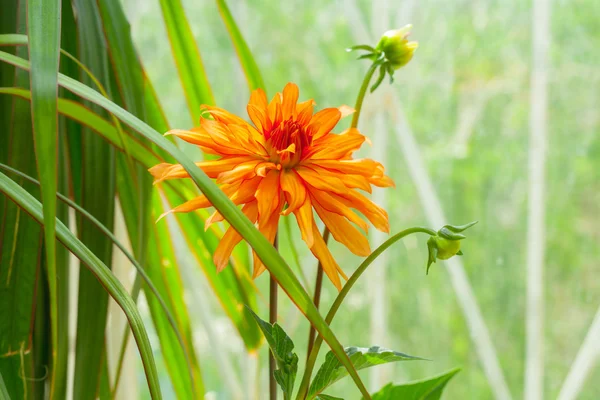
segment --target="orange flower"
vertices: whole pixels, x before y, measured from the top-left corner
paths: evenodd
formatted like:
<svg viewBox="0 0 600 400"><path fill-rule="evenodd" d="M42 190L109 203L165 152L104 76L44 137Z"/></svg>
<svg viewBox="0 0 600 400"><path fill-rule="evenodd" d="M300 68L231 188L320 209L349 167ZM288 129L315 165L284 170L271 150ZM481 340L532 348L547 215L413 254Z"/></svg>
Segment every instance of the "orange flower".
<svg viewBox="0 0 600 400"><path fill-rule="evenodd" d="M196 164L210 177L215 178L220 187L235 204L243 205L242 211L270 242L274 241L280 217L294 214L304 240L312 252L321 262L325 272L337 288L341 289L340 275L346 279L346 275L333 258L321 236L314 218L313 209L329 229L334 239L348 247L355 255L366 256L371 252L367 238L351 222L366 232L369 226L353 209L361 213L379 230L389 232L388 214L356 189L371 192L371 185L382 187L394 186L392 180L385 175L383 165L370 159L352 159L352 153L360 148L366 138L353 127L340 134L330 133L340 119L354 111L350 107L327 108L313 114L314 100L297 103L299 95L298 86L289 82L281 93L277 93L269 104L263 90L252 92L247 110L253 125L219 107L203 106L213 119L200 118L200 126L189 130L172 130L167 133L199 146L205 153L220 156L217 160L204 161ZM231 226L222 238L214 255L214 263L220 272L226 265L235 245L241 241L241 237ZM169 179L190 177L182 166L163 163L150 169L156 183ZM212 206L205 196L199 196L175 208L169 212L188 212ZM254 278L266 269L254 253ZM216 211L206 222L207 226L224 218Z"/></svg>

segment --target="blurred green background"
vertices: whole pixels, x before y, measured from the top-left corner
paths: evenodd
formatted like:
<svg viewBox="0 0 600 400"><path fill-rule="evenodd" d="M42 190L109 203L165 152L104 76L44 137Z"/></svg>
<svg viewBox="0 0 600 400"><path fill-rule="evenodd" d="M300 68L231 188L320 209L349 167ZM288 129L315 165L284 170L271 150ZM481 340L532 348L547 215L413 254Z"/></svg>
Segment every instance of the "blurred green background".
<svg viewBox="0 0 600 400"><path fill-rule="evenodd" d="M600 40L600 2L593 0L557 0L550 3L546 94L531 86L535 45L532 32L541 22L533 16L532 3L518 0L492 1L450 1L236 0L230 2L231 10L261 69L270 97L290 80L301 87L301 99L314 98L319 108L353 103L367 64L344 50L347 46L364 43L375 44L385 30L413 23L412 39L421 44L412 62L397 73L394 85L384 84L366 102L359 129L374 142L360 153L383 162L398 187L375 192L374 197L388 210L393 233L414 225L439 228L437 221L459 224L478 219L463 245L465 255L459 262L435 264L425 277L426 237L410 238L390 249L353 291L334 322L334 330L344 345L368 346L374 343L433 361L391 364L362 374L371 390L387 382L422 378L460 365L464 369L447 387L445 399L482 399L503 398L498 388L506 387L513 398L528 398L524 392L527 318L528 222L532 208L527 206L533 182L529 179L530 131L543 128L546 150L543 199L538 206L547 210L540 226L546 241L543 259L543 378L544 398L557 398L600 304L600 223ZM266 349L261 349L258 364L254 355L247 356L230 322L221 312L199 275L186 278L189 300L205 305L195 318L195 337L210 399L245 398L257 390L256 377L266 385ZM164 107L171 126L181 128L192 127L157 1L123 0L139 53ZM249 90L214 2L189 0L184 3L218 105L244 116ZM309 327L286 298L280 302L281 323L302 350ZM586 356L592 360L577 399L600 399L600 369L596 362L599 337ZM334 255L349 274L360 262L338 243L331 243ZM306 276L312 283L317 263L302 244L297 246ZM531 109L541 99L549 106L542 122L531 122ZM329 394L341 396L355 392L349 381L334 386ZM323 303L326 308L336 295L334 287L326 282ZM293 263L287 235L282 233L281 247L286 259ZM266 274L256 282L266 297L268 284ZM486 373L484 365L500 365L500 375ZM373 232L372 243L381 243L387 236ZM138 370L140 394L145 391L142 370ZM477 321L487 325L487 335L482 335ZM298 231L294 228L292 242L301 243ZM197 158L201 157L190 145L185 149ZM211 320L209 336L202 321ZM161 382L168 393L169 379ZM181 251L182 261L191 256Z"/></svg>

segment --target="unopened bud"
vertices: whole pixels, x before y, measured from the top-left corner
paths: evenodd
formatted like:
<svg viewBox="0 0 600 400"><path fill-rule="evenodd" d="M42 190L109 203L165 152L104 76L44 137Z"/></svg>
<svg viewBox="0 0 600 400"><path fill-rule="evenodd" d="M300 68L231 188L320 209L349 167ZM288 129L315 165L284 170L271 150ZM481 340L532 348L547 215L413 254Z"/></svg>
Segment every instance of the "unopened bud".
<svg viewBox="0 0 600 400"><path fill-rule="evenodd" d="M400 29L392 30L385 32L381 38L376 48L384 53L386 59L393 69L398 69L407 64L412 59L414 52L418 46L418 43L414 41L408 41L408 39L412 25L407 25Z"/></svg>
<svg viewBox="0 0 600 400"><path fill-rule="evenodd" d="M431 236L427 243L428 251L427 274L432 263L435 263L437 259L446 260L456 255L462 255L461 246L461 241L467 237L460 233L464 231L477 223L479 221L475 221L468 224L459 226L446 225L439 230L436 235Z"/></svg>

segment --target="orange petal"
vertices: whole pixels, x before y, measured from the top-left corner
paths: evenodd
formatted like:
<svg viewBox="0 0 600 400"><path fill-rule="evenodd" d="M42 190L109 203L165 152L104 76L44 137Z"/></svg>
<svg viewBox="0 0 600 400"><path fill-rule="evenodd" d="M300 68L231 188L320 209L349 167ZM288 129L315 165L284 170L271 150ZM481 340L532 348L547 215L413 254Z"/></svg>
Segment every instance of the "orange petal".
<svg viewBox="0 0 600 400"><path fill-rule="evenodd" d="M247 108L247 112L249 117L256 127L260 132L264 132L266 130L270 130L270 126L268 129L267 126L269 125L267 116L265 110L260 108L253 104L248 104Z"/></svg>
<svg viewBox="0 0 600 400"><path fill-rule="evenodd" d="M230 227L220 241L214 253L213 260L218 272L222 271L227 265L231 254L234 248L242 239L241 235L232 227ZM242 208L242 212L254 223L257 217L257 211L256 202L252 202L247 204Z"/></svg>
<svg viewBox="0 0 600 400"><path fill-rule="evenodd" d="M313 136L313 140L317 140L331 131L339 121L341 117L341 112L336 108L326 108L316 113L312 118L308 126L308 132Z"/></svg>
<svg viewBox="0 0 600 400"><path fill-rule="evenodd" d="M310 198L307 196L303 204L298 208L294 212L302 237L302 238L306 243L310 249L314 244L314 235L313 230L314 220Z"/></svg>
<svg viewBox="0 0 600 400"><path fill-rule="evenodd" d="M333 196L335 195L322 191L315 190L310 192L310 195L321 207L330 212L336 213L343 216L360 227L363 231L368 232L368 224L347 206Z"/></svg>
<svg viewBox="0 0 600 400"><path fill-rule="evenodd" d="M306 199L306 187L295 171L291 170L283 170L280 175L280 182L281 188L285 194L286 199L289 207L284 211L284 215L287 215L302 206Z"/></svg>
<svg viewBox="0 0 600 400"><path fill-rule="evenodd" d="M348 189L339 178L331 174L319 174L314 169L303 166L300 166L295 169L304 182L316 189L341 194L347 193Z"/></svg>
<svg viewBox="0 0 600 400"><path fill-rule="evenodd" d="M277 232L279 219L280 217L279 213L272 213L271 217L267 223L261 225L259 220L259 230L266 238L270 243L273 243ZM264 265L255 252L254 255L254 265L253 278L258 277L265 269ZM258 205L260 206L260 202Z"/></svg>
<svg viewBox="0 0 600 400"><path fill-rule="evenodd" d="M355 111L355 109L347 105L343 105L337 108L339 110L341 114L341 118L343 118L354 113Z"/></svg>
<svg viewBox="0 0 600 400"><path fill-rule="evenodd" d="M308 161L307 164L311 164L313 163L321 167L344 174L352 174L361 175L370 178L375 174L379 163L370 159L355 159L351 160L322 160Z"/></svg>
<svg viewBox="0 0 600 400"><path fill-rule="evenodd" d="M281 114L281 110L282 94L277 92L269 104L267 108L268 111L267 114L268 117L271 122L271 126L274 127L278 126L282 122Z"/></svg>
<svg viewBox="0 0 600 400"><path fill-rule="evenodd" d="M211 206L211 204L207 198L203 194L178 206L164 213L159 217L157 221L161 219L165 216L171 213L185 213L193 211Z"/></svg>
<svg viewBox="0 0 600 400"><path fill-rule="evenodd" d="M260 183L264 178L260 177L253 177L255 178L244 180L237 186L236 190L231 192L228 196L231 200L233 202L237 205L250 202L254 200L257 189Z"/></svg>
<svg viewBox="0 0 600 400"><path fill-rule="evenodd" d="M296 120L296 122L302 126L306 126L310 121L313 114L313 110L315 103L313 99L303 102L297 104L295 114L294 116Z"/></svg>
<svg viewBox="0 0 600 400"><path fill-rule="evenodd" d="M292 117L295 110L299 95L299 91L297 86L293 83L288 83L284 88L283 92L282 111L282 118L284 121Z"/></svg>
<svg viewBox="0 0 600 400"><path fill-rule="evenodd" d="M310 250L321 263L323 270L338 290L341 290L342 286L338 273L339 267L337 263L331 254L318 229L316 224L313 219L312 227L313 231L314 243Z"/></svg>
<svg viewBox="0 0 600 400"><path fill-rule="evenodd" d="M314 203L313 205L319 216L333 235L334 239L343 244L351 251L358 256L368 256L371 252L369 243L366 237L363 235L342 216L338 214L330 212L321 207L318 203Z"/></svg>
<svg viewBox="0 0 600 400"><path fill-rule="evenodd" d="M279 214L279 210L276 209L280 202L280 180L279 176L280 172L277 170L270 170L265 178L263 178L256 190L255 197L258 202L259 220L259 224L268 222L275 211Z"/></svg>
<svg viewBox="0 0 600 400"><path fill-rule="evenodd" d="M329 160L342 158L359 149L365 141L365 137L355 129L350 129L341 134L328 134L317 141L314 141L311 150L305 157L314 160L325 159Z"/></svg>
<svg viewBox="0 0 600 400"><path fill-rule="evenodd" d="M226 183L230 183L247 179L252 178L256 175L255 169L260 162L259 160L254 159L237 165L232 169L221 173L218 177L216 182L219 184Z"/></svg>
<svg viewBox="0 0 600 400"><path fill-rule="evenodd" d="M226 124L236 124L241 125L246 124L246 121L235 115L219 107L212 106L206 105L202 105L201 109L205 110L217 121Z"/></svg>
<svg viewBox="0 0 600 400"><path fill-rule="evenodd" d="M207 220L206 218L205 225L205 231L207 231L212 224L215 223L220 222L224 220L224 217L216 210Z"/></svg>
<svg viewBox="0 0 600 400"><path fill-rule="evenodd" d="M332 196L346 205L355 209L362 213L378 230L388 233L390 228L389 225L388 215L386 211L372 201L356 191L352 190L343 195L332 194Z"/></svg>

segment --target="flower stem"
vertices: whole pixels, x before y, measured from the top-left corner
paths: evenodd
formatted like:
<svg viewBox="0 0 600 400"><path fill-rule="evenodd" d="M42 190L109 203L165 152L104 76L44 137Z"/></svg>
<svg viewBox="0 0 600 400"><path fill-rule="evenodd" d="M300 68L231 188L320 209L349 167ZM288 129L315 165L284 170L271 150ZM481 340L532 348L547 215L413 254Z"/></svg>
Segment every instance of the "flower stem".
<svg viewBox="0 0 600 400"><path fill-rule="evenodd" d="M336 298L329 311L325 319L326 323L330 324L342 303L351 289L358 279L375 259L389 247L397 241L413 233L424 233L432 236L437 235L435 231L431 229L420 227L414 227L402 231L391 237L381 245L368 257L361 264L351 276ZM297 397L298 400L304 400L307 394L312 373L321 345L323 341L322 337L318 336L315 341L307 360L304 373Z"/></svg>
<svg viewBox="0 0 600 400"><path fill-rule="evenodd" d="M367 90L369 86L370 81L374 73L378 69L379 64L373 63L365 75L355 103L355 113L353 114L353 118L351 124L351 128L355 128L357 127L365 95Z"/></svg>
<svg viewBox="0 0 600 400"><path fill-rule="evenodd" d="M319 309L322 287L323 275L324 271L323 270L322 263L319 261L317 269L317 272L315 284L313 301L316 308ZM310 353L312 349L314 343L316 331L313 325L311 323L310 327L308 340L307 347L307 358ZM330 231L325 227L323 234L323 238L326 244L327 244L330 235Z"/></svg>
<svg viewBox="0 0 600 400"><path fill-rule="evenodd" d="M355 103L355 112L351 124L351 128L356 128L358 124L359 119L364 99L368 87L374 73L380 64L373 63L365 75ZM317 271L313 301L318 310L319 307L321 290L322 290L323 271L321 262L319 260ZM313 325L310 326L307 348L307 354L308 356L311 352L315 338L316 331ZM323 233L323 240L327 246L330 234L329 230L326 226Z"/></svg>
<svg viewBox="0 0 600 400"><path fill-rule="evenodd" d="M269 322L273 324L277 322L278 298L278 285L275 279L271 273L270 278L269 301ZM277 400L277 384L274 375L274 373L276 366L275 360L271 351L269 349L269 400ZM277 251L278 249L278 235L276 235L274 242L274 246Z"/></svg>

